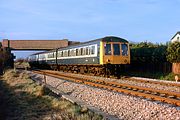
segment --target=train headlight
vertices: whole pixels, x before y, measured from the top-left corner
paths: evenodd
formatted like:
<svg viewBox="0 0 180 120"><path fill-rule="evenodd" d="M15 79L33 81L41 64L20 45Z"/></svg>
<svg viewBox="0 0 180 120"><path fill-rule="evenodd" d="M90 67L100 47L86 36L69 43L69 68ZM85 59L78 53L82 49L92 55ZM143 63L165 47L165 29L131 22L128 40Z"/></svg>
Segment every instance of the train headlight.
<svg viewBox="0 0 180 120"><path fill-rule="evenodd" d="M128 61L125 59L124 62L125 63L127 64Z"/></svg>
<svg viewBox="0 0 180 120"><path fill-rule="evenodd" d="M110 59L107 59L108 64L110 61Z"/></svg>

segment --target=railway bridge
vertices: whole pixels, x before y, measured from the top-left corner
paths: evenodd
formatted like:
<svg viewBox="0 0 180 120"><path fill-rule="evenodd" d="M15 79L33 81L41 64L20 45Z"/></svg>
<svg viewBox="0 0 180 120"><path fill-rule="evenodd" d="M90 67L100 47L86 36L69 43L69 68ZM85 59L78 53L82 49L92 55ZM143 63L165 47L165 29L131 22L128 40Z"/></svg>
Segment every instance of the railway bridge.
<svg viewBox="0 0 180 120"><path fill-rule="evenodd" d="M2 46L11 50L51 50L57 48L66 47L73 42L69 42L67 39L59 40L13 40L3 39L2 44Z"/></svg>
<svg viewBox="0 0 180 120"><path fill-rule="evenodd" d="M43 51L41 50L50 50L63 47L67 47L69 45L75 44L80 42L69 41L68 39L56 40L15 40L3 39L1 44L0 45L0 49L1 49L7 53L9 57L8 60L1 62L0 61L0 66L2 69L2 63L4 64L3 66L8 66L13 67L15 57L12 53L11 51L19 51L32 50L36 51L39 50ZM0 55L0 59L3 59L5 58L2 58ZM0 71L2 74L2 70L0 70Z"/></svg>

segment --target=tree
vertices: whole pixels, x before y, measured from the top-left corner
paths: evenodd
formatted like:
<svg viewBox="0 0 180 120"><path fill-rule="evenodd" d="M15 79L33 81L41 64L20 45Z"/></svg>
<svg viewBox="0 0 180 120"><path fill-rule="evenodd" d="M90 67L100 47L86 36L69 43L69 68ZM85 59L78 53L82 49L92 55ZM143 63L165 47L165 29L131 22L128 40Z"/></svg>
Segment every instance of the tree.
<svg viewBox="0 0 180 120"><path fill-rule="evenodd" d="M167 56L166 56L168 61L172 63L176 63L180 62L180 42L173 42L172 44L171 42L167 49Z"/></svg>

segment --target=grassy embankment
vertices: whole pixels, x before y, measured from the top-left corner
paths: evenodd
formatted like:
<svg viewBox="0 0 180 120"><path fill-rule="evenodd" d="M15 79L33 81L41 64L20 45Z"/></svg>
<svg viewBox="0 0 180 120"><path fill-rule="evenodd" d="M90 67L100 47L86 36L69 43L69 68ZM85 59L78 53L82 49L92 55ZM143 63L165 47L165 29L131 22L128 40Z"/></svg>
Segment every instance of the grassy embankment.
<svg viewBox="0 0 180 120"><path fill-rule="evenodd" d="M123 75L135 77L142 77L155 79L166 80L171 81L175 81L174 77L175 79L175 74L171 73L164 74L162 73L157 73L143 72L127 72L129 73L124 73Z"/></svg>
<svg viewBox="0 0 180 120"><path fill-rule="evenodd" d="M97 120L101 120L102 116L96 114L86 108L81 108L80 106L72 104L72 103L61 98L56 97L47 89L39 85L38 85L32 80L29 77L25 72L15 72L12 70L8 70L0 79L0 119L8 119L29 120L34 120L38 119L39 120L46 119L50 120L54 119L59 120L90 120L92 119Z"/></svg>

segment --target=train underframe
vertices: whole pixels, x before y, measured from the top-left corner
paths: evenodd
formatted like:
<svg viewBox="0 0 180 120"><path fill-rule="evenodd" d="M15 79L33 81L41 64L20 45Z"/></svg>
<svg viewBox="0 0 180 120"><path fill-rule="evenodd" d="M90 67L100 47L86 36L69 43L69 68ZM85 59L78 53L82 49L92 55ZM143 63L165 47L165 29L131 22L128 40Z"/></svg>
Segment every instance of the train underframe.
<svg viewBox="0 0 180 120"><path fill-rule="evenodd" d="M70 72L74 73L87 74L91 74L97 76L101 76L108 77L113 76L120 77L121 73L123 72L125 67L123 66L125 65L113 64L97 65L59 65L53 64L49 66L52 69L57 71Z"/></svg>

